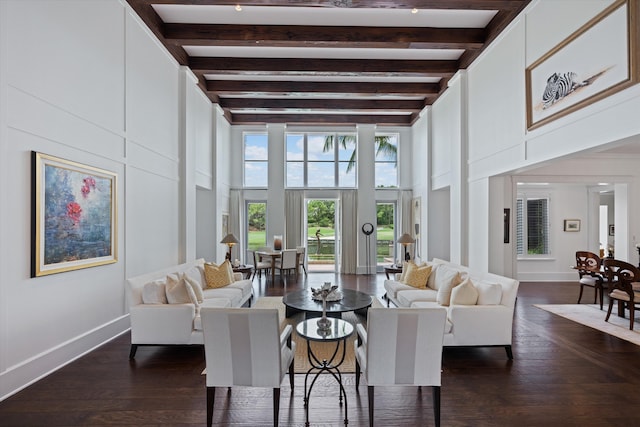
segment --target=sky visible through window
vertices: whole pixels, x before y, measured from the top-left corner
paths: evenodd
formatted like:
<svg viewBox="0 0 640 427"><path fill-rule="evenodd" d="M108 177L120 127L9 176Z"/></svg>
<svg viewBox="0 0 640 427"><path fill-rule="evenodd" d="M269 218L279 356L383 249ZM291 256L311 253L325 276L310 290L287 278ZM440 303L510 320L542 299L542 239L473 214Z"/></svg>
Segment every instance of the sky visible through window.
<svg viewBox="0 0 640 427"><path fill-rule="evenodd" d="M267 134L244 134L244 187L267 187L268 181L268 138Z"/></svg>

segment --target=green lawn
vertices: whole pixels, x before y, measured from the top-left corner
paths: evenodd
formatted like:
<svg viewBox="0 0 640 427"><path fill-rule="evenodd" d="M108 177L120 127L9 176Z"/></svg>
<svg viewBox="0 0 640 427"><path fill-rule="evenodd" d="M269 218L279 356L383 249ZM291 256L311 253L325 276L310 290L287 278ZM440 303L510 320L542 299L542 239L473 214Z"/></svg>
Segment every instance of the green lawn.
<svg viewBox="0 0 640 427"><path fill-rule="evenodd" d="M251 231L248 236L249 240L249 249L254 250L260 247L269 245L273 242L267 240L265 236L265 231ZM321 231L321 237L331 237L335 236L335 229L328 227L309 227L307 231L309 240L315 239L315 233L319 228ZM394 229L381 227L377 231L377 240L382 241L393 241Z"/></svg>

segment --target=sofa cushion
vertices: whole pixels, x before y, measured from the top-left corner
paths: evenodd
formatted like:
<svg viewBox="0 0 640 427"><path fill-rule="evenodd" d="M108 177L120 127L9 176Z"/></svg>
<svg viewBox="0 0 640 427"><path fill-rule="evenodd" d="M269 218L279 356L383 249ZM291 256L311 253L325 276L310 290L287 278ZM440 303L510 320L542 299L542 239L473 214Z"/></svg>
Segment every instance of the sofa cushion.
<svg viewBox="0 0 640 427"><path fill-rule="evenodd" d="M411 286L415 288L423 289L427 289L427 281L431 273L432 267L424 265L422 266L418 266L413 263L407 263L406 270L404 277L403 283Z"/></svg>
<svg viewBox="0 0 640 427"><path fill-rule="evenodd" d="M496 283L492 283L481 281L475 284L476 288L478 291L478 298L477 305L496 305L500 304L502 297L502 286Z"/></svg>
<svg viewBox="0 0 640 427"><path fill-rule="evenodd" d="M197 282L191 277L184 273L182 277L188 287L192 289L197 303L202 303L204 298L203 294L203 290L201 284Z"/></svg>
<svg viewBox="0 0 640 427"><path fill-rule="evenodd" d="M467 278L459 285L453 288L451 292L450 305L475 305L478 300L478 292L470 278Z"/></svg>
<svg viewBox="0 0 640 427"><path fill-rule="evenodd" d="M206 288L212 289L224 287L234 282L232 267L229 261L225 260L222 264L218 265L211 263L204 263L204 271L206 286Z"/></svg>
<svg viewBox="0 0 640 427"><path fill-rule="evenodd" d="M166 287L166 279L159 279L154 281L146 283L143 288L142 295L142 299L144 304L167 304Z"/></svg>
<svg viewBox="0 0 640 427"><path fill-rule="evenodd" d="M438 292L437 302L444 306L448 306L450 302L451 290L462 282L462 278L459 271L446 265L440 265L436 270L435 285Z"/></svg>
<svg viewBox="0 0 640 427"><path fill-rule="evenodd" d="M242 290L237 288L232 288L228 286L226 287L211 289L206 289L203 291L205 300L205 303L208 299L215 298L225 298L231 301L231 306L235 307L239 306L241 302L243 297Z"/></svg>
<svg viewBox="0 0 640 427"><path fill-rule="evenodd" d="M402 307L410 307L413 302L420 301L430 301L435 302L437 298L437 291L428 288L422 289L417 289L413 288L412 290L404 290L398 291L397 296L398 303Z"/></svg>
<svg viewBox="0 0 640 427"><path fill-rule="evenodd" d="M243 298L244 297L253 293L253 289L251 280L245 279L241 280L238 280L231 284L226 287L229 288L236 288L241 290Z"/></svg>
<svg viewBox="0 0 640 427"><path fill-rule="evenodd" d="M393 280L384 280L384 287L389 298L394 299L397 297L397 293L402 290L409 290L416 289L408 285L399 281Z"/></svg>
<svg viewBox="0 0 640 427"><path fill-rule="evenodd" d="M166 279L166 292L167 300L169 304L176 304L191 303L192 301L188 293L187 289L187 285L185 281L180 278L177 274L169 274Z"/></svg>

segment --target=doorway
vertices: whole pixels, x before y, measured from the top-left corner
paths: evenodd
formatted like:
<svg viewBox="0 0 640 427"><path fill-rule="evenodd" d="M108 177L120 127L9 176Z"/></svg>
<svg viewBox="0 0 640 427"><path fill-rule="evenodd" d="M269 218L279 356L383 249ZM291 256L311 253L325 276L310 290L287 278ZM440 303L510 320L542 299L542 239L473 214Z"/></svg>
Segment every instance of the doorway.
<svg viewBox="0 0 640 427"><path fill-rule="evenodd" d="M330 199L311 199L306 201L305 218L307 251L306 251L308 270L310 272L334 272L338 271L340 247L339 240L340 233L337 220L338 210L338 200Z"/></svg>
<svg viewBox="0 0 640 427"><path fill-rule="evenodd" d="M396 214L396 202L376 202L376 263L378 271L383 271L383 266L395 263L399 258L396 254L396 243L397 237L395 232Z"/></svg>

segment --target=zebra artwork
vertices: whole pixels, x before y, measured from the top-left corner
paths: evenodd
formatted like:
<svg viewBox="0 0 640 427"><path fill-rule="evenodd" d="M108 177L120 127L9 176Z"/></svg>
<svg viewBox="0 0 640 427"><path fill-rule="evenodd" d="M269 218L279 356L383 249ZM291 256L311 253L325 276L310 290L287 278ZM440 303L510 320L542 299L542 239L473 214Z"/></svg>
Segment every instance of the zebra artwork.
<svg viewBox="0 0 640 427"><path fill-rule="evenodd" d="M547 79L547 83L542 97L543 109L547 108L568 95L578 88L589 84L588 80L580 82L577 81L577 74L574 72L568 72L566 73L554 73Z"/></svg>

